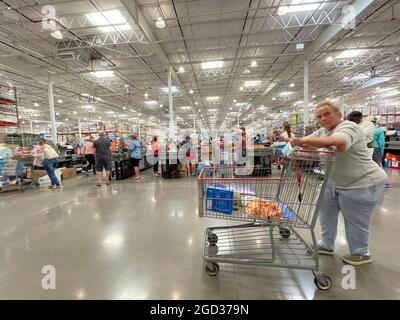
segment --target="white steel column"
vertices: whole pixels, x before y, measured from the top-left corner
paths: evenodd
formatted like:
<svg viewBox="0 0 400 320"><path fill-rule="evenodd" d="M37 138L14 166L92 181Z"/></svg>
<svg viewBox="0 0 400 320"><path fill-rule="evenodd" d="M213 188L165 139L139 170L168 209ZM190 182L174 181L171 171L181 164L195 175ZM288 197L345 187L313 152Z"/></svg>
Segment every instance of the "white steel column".
<svg viewBox="0 0 400 320"><path fill-rule="evenodd" d="M174 120L173 107L172 88L172 66L169 66L168 75L168 86L169 104L169 124L170 138L172 138L174 131Z"/></svg>
<svg viewBox="0 0 400 320"><path fill-rule="evenodd" d="M82 141L82 137L81 122L79 117L78 120L78 127L79 139L79 143L83 142Z"/></svg>
<svg viewBox="0 0 400 320"><path fill-rule="evenodd" d="M309 124L309 94L308 90L309 74L309 67L307 59L305 62L304 60L304 127L307 127Z"/></svg>
<svg viewBox="0 0 400 320"><path fill-rule="evenodd" d="M252 116L252 126L254 130L254 113L253 104L251 104Z"/></svg>
<svg viewBox="0 0 400 320"><path fill-rule="evenodd" d="M340 108L343 118L344 116L344 97L342 93L340 101Z"/></svg>
<svg viewBox="0 0 400 320"><path fill-rule="evenodd" d="M55 144L58 142L57 139L57 131L55 115L54 102L53 93L53 89L52 82L51 78L49 78L48 87L49 108L50 113L50 117L52 132L52 136L53 144Z"/></svg>

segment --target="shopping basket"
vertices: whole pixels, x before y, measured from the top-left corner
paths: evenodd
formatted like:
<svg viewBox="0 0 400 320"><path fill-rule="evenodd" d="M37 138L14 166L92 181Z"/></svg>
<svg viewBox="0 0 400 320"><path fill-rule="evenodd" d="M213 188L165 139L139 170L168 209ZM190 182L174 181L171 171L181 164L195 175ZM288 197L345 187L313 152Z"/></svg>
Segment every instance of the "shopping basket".
<svg viewBox="0 0 400 320"><path fill-rule="evenodd" d="M329 150L295 150L288 156L281 156L279 160L280 170L275 165L271 169L271 175L267 177L242 176L237 173L244 168L226 166L212 167L204 167L198 178L199 206L199 216L220 219L247 222L238 225L210 227L206 229L204 245L203 258L206 262L206 272L213 277L219 273L219 263L244 264L310 270L314 273L314 282L318 288L326 290L330 288L332 282L330 278L319 271L319 258L314 230L320 206L335 153ZM256 167L249 169L256 170L263 170ZM307 234L309 239L304 239Z"/></svg>

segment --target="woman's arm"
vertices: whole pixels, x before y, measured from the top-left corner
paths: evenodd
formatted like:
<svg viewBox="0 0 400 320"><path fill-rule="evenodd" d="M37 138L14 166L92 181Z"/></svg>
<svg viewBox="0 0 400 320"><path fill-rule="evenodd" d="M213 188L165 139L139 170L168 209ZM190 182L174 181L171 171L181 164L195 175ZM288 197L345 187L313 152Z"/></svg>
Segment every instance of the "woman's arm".
<svg viewBox="0 0 400 320"><path fill-rule="evenodd" d="M289 140L292 145L292 146L311 147L319 148L330 147L335 146L339 152L344 152L346 148L346 144L345 139L339 136L326 136L328 137L323 137L315 138L311 137L299 138L292 138Z"/></svg>

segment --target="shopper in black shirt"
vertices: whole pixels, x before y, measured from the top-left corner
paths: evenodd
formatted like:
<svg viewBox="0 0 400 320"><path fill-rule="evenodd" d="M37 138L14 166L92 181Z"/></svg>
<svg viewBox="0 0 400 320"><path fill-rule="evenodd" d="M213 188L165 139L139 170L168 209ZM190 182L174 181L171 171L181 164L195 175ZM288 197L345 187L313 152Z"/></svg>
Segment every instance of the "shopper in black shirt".
<svg viewBox="0 0 400 320"><path fill-rule="evenodd" d="M96 150L96 170L98 179L97 186L101 186L102 182L102 177L103 167L106 171L106 184L108 185L110 184L111 166L111 157L112 151L110 142L105 137L105 132L101 131L98 139L94 141L94 146Z"/></svg>

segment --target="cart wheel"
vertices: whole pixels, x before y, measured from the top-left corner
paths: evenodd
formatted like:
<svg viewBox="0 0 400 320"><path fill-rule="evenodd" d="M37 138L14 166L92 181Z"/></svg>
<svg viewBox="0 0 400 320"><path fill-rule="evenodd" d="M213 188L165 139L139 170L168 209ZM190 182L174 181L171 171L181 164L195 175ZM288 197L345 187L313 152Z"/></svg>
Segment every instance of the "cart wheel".
<svg viewBox="0 0 400 320"><path fill-rule="evenodd" d="M314 278L314 282L318 289L322 290L326 290L330 289L331 285L332 285L332 281L330 277L325 275L324 275L317 277L316 275Z"/></svg>
<svg viewBox="0 0 400 320"><path fill-rule="evenodd" d="M289 238L291 234L290 229L285 227L283 227L279 228L279 230L280 234L283 239L287 239Z"/></svg>
<svg viewBox="0 0 400 320"><path fill-rule="evenodd" d="M209 233L207 239L210 245L215 245L218 241L218 236L214 233Z"/></svg>
<svg viewBox="0 0 400 320"><path fill-rule="evenodd" d="M219 272L219 265L215 263L213 263L209 264L211 263L207 264L205 269L206 269L207 274L210 276L216 276ZM209 266L210 264L212 267L211 269Z"/></svg>

